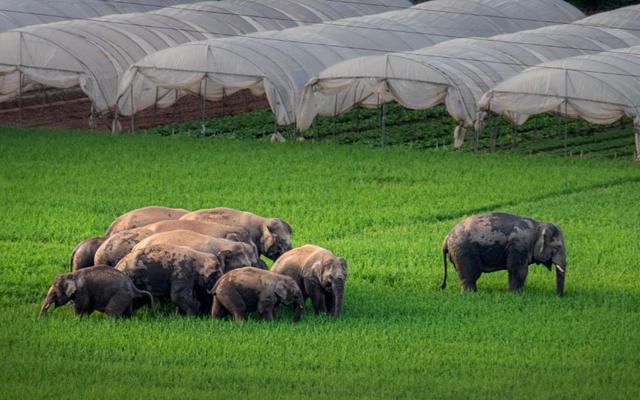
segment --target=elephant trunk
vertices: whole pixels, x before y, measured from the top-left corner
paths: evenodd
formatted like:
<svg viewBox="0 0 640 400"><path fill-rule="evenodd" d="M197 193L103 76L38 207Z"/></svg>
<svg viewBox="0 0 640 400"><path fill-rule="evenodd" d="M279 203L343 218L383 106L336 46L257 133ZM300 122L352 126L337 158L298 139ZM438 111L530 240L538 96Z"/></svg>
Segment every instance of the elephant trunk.
<svg viewBox="0 0 640 400"><path fill-rule="evenodd" d="M294 302L292 305L294 315L293 316L293 322L297 323L298 322L300 321L304 308L303 304L301 303Z"/></svg>
<svg viewBox="0 0 640 400"><path fill-rule="evenodd" d="M333 314L336 319L340 318L342 312L343 300L344 285L344 281L340 280L332 282L332 291L334 298L334 307Z"/></svg>
<svg viewBox="0 0 640 400"><path fill-rule="evenodd" d="M48 293L46 297L40 310L39 316L46 314L51 304L54 303L55 299L55 289L51 288Z"/></svg>
<svg viewBox="0 0 640 400"><path fill-rule="evenodd" d="M567 267L561 266L556 264L556 289L557 295L562 296L563 296L564 292L565 269Z"/></svg>
<svg viewBox="0 0 640 400"><path fill-rule="evenodd" d="M564 255L565 254L561 254L552 261L555 266L556 278L556 292L558 296L563 296L564 292L564 284L566 269L566 259Z"/></svg>

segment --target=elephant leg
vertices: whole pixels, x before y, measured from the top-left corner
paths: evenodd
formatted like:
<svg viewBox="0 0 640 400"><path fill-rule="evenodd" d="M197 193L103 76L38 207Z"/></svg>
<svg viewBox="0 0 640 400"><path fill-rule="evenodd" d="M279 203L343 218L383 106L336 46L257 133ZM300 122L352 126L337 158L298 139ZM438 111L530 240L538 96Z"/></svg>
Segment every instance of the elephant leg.
<svg viewBox="0 0 640 400"><path fill-rule="evenodd" d="M172 286L170 296L173 303L182 311L189 315L197 315L198 311L193 304L193 295L192 291L178 286Z"/></svg>
<svg viewBox="0 0 640 400"><path fill-rule="evenodd" d="M247 308L243 298L238 291L232 288L224 290L220 293L216 292L216 301L222 299L222 302L227 310L233 315L236 321L244 320L246 318Z"/></svg>
<svg viewBox="0 0 640 400"><path fill-rule="evenodd" d="M304 285L305 283L305 289L311 299L314 309L315 313L317 314L321 313L326 312L326 308L324 295L321 288L314 282L305 278Z"/></svg>
<svg viewBox="0 0 640 400"><path fill-rule="evenodd" d="M229 315L229 311L225 308L217 298L214 298L214 299L211 311L211 315L213 319L221 319Z"/></svg>
<svg viewBox="0 0 640 400"><path fill-rule="evenodd" d="M520 291L523 289L528 273L528 266L523 266L525 267L521 267L513 269L509 269L508 274L509 278L509 289L512 291Z"/></svg>
<svg viewBox="0 0 640 400"><path fill-rule="evenodd" d="M461 292L469 291L477 291L477 281L481 274L481 269L482 263L478 256L468 251L461 250L459 254L455 254L452 258L452 262L457 272L460 282Z"/></svg>
<svg viewBox="0 0 640 400"><path fill-rule="evenodd" d="M507 260L507 265L509 280L509 289L512 291L520 291L523 289L527 276L528 272L527 255L513 252L508 255Z"/></svg>
<svg viewBox="0 0 640 400"><path fill-rule="evenodd" d="M324 299L326 310L327 313L331 314L333 311L335 306L334 301L334 297L333 293L329 292L324 292Z"/></svg>
<svg viewBox="0 0 640 400"><path fill-rule="evenodd" d="M275 299L270 296L261 297L258 301L257 310L258 314L262 320L272 320L275 306Z"/></svg>
<svg viewBox="0 0 640 400"><path fill-rule="evenodd" d="M105 314L113 318L122 317L127 311L131 312L131 298L126 295L116 295L111 298L107 304L105 308Z"/></svg>

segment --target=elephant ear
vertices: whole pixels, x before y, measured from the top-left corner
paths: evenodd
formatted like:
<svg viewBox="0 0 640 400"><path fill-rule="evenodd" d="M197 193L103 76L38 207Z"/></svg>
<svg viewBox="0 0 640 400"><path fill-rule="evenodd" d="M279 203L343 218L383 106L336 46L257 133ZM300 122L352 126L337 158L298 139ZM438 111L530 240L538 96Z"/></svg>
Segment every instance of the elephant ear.
<svg viewBox="0 0 640 400"><path fill-rule="evenodd" d="M70 297L74 295L77 289L77 285L75 280L73 277L69 276L64 279L64 280L62 284L63 290L66 296Z"/></svg>
<svg viewBox="0 0 640 400"><path fill-rule="evenodd" d="M262 226L262 238L260 239L262 248L265 252L269 249L274 245L276 241L276 237L272 234L272 231L269 226L269 222L264 222Z"/></svg>
<svg viewBox="0 0 640 400"><path fill-rule="evenodd" d="M324 267L321 260L319 259L315 259L311 264L310 268L311 274L318 282L322 282L322 275L324 271Z"/></svg>
<svg viewBox="0 0 640 400"><path fill-rule="evenodd" d="M535 255L541 260L543 260L545 255L546 249L552 239L554 233L552 227L548 224L544 224L540 233L537 239L534 249Z"/></svg>
<svg viewBox="0 0 640 400"><path fill-rule="evenodd" d="M344 272L344 277L346 280L346 278L348 274L347 263L345 259L341 257L338 257L337 260L338 264L340 267Z"/></svg>
<svg viewBox="0 0 640 400"><path fill-rule="evenodd" d="M274 289L274 293L275 295L280 301L284 301L287 297L288 290L287 285L285 280L281 279L276 282Z"/></svg>
<svg viewBox="0 0 640 400"><path fill-rule="evenodd" d="M219 269L222 271L226 271L226 266L228 257L232 254L232 250L226 249L220 251L216 253L216 256L218 260Z"/></svg>

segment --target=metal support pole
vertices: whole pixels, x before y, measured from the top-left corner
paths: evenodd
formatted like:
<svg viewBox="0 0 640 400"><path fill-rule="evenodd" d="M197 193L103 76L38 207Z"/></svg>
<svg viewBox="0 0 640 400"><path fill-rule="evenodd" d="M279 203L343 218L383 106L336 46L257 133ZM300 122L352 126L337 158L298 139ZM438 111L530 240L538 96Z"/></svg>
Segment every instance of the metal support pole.
<svg viewBox="0 0 640 400"><path fill-rule="evenodd" d="M133 85L130 85L130 98L131 112L130 121L131 125L130 129L132 134L135 130L135 113L133 97Z"/></svg>
<svg viewBox="0 0 640 400"><path fill-rule="evenodd" d="M19 72L19 78L18 99L18 126L20 126L21 127L23 123L22 96L23 78L23 74L21 70Z"/></svg>
<svg viewBox="0 0 640 400"><path fill-rule="evenodd" d="M201 93L200 92L201 98L201 135L205 136L207 131L205 122L206 116L206 105L207 95L206 97L207 89L207 75L206 73L202 82ZM224 90L223 92L223 100L224 98Z"/></svg>
<svg viewBox="0 0 640 400"><path fill-rule="evenodd" d="M221 108L221 116L224 116L225 114L225 97L226 95L224 87L223 87L222 91Z"/></svg>
<svg viewBox="0 0 640 400"><path fill-rule="evenodd" d="M156 85L155 94L155 98L153 106L153 120L152 122L155 127L157 124L157 113L158 109L157 105L159 92L159 89Z"/></svg>
<svg viewBox="0 0 640 400"><path fill-rule="evenodd" d="M96 115L94 105L92 101L90 109L89 125L90 129L95 129L96 127Z"/></svg>
<svg viewBox="0 0 640 400"><path fill-rule="evenodd" d="M384 147L385 145L385 128L386 122L387 104L382 102L381 107L381 146Z"/></svg>
<svg viewBox="0 0 640 400"><path fill-rule="evenodd" d="M640 126L635 126L635 134L636 154L636 161L640 161Z"/></svg>
<svg viewBox="0 0 640 400"><path fill-rule="evenodd" d="M335 140L336 136L336 124L337 110L337 106L338 98L337 93L334 98L334 107L332 123L332 131L333 137Z"/></svg>

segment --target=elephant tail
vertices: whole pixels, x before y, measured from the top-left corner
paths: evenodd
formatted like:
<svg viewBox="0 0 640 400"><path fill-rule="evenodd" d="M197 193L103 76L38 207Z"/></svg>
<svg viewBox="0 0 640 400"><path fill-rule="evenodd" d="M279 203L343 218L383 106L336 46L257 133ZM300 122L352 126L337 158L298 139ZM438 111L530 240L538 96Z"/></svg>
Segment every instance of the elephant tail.
<svg viewBox="0 0 640 400"><path fill-rule="evenodd" d="M80 245L77 245L73 250L70 257L69 262L69 272L73 272L73 269L74 259Z"/></svg>
<svg viewBox="0 0 640 400"><path fill-rule="evenodd" d="M441 290L446 288L447 274L447 260L448 250L447 243L448 235L446 236L444 240L442 247L443 263L443 278L441 283L440 286Z"/></svg>
<svg viewBox="0 0 640 400"><path fill-rule="evenodd" d="M139 293L141 296L142 297L147 297L149 308L150 312L153 313L154 311L154 299L152 294L148 291L139 289Z"/></svg>

